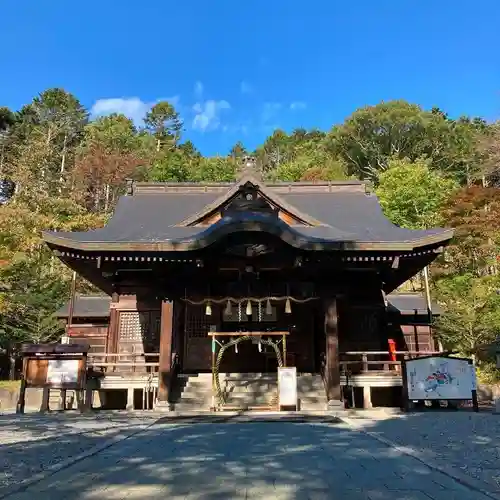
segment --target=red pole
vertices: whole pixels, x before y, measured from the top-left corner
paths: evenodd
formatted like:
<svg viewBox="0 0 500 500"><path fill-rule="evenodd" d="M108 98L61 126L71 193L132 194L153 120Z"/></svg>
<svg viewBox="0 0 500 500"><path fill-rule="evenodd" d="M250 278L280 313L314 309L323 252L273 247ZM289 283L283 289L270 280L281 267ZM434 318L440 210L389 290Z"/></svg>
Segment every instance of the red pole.
<svg viewBox="0 0 500 500"><path fill-rule="evenodd" d="M389 350L390 360L394 362L395 360L396 362L396 344L394 340L392 339L388 339Z"/></svg>

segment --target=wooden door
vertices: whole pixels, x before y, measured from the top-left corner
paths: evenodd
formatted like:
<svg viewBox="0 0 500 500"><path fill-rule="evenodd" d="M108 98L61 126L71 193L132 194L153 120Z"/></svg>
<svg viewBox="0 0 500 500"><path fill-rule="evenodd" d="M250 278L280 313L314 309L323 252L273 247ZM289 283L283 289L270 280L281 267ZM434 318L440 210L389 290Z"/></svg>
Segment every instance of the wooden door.
<svg viewBox="0 0 500 500"><path fill-rule="evenodd" d="M205 313L205 307L202 305L195 305L187 304L185 310L184 349L183 370L188 372L192 371L196 372L207 371L211 371L211 338L207 335L210 330L210 325L214 324L217 325L216 316L217 310L212 305L212 315L208 317Z"/></svg>

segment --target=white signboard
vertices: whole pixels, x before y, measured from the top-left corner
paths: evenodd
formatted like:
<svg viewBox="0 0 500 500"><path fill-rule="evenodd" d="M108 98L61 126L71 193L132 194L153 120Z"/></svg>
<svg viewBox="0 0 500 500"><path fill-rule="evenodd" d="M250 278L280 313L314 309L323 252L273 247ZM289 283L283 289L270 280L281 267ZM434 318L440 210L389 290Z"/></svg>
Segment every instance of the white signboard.
<svg viewBox="0 0 500 500"><path fill-rule="evenodd" d="M442 357L434 357L418 358L406 361L406 373L408 396L408 400L438 400L457 399L468 400L472 399L472 391L476 389L476 376L474 366L466 359Z"/></svg>
<svg viewBox="0 0 500 500"><path fill-rule="evenodd" d="M278 380L279 402L279 406L297 406L297 376L296 367L278 367Z"/></svg>
<svg viewBox="0 0 500 500"><path fill-rule="evenodd" d="M79 360L77 359L66 360L62 359L58 359L54 360L48 360L47 383L57 386L61 386L67 384L78 384L79 364Z"/></svg>

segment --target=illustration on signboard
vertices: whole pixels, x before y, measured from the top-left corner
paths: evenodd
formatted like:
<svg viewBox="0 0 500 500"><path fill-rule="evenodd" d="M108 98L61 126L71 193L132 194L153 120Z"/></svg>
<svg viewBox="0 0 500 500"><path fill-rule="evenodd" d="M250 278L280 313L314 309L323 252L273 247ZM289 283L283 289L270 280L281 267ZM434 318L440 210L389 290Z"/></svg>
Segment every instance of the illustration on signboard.
<svg viewBox="0 0 500 500"><path fill-rule="evenodd" d="M433 357L410 360L407 370L409 398L417 400L424 399L470 399L470 392L474 387L473 375L471 367L466 359L448 358L446 359Z"/></svg>
<svg viewBox="0 0 500 500"><path fill-rule="evenodd" d="M454 380L454 379L449 372L448 363L445 362L440 364L439 368L434 372L427 376L424 382L424 390L426 393L433 392L437 392L440 387L446 384L451 384Z"/></svg>

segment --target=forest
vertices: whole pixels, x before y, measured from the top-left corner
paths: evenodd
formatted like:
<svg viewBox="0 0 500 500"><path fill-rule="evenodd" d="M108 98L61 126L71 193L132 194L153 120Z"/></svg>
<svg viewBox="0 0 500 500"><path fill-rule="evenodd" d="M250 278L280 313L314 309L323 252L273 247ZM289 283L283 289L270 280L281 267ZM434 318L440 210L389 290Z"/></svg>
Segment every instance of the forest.
<svg viewBox="0 0 500 500"><path fill-rule="evenodd" d="M224 155L208 157L201 154L193 143L183 138L184 126L182 117L170 102L158 102L148 111L139 126L124 115L114 114L93 119L77 97L63 89L53 88L42 92L18 111L0 107L0 352L14 356L22 342L42 342L56 340L62 335L61 324L52 315L69 297L71 271L53 257L41 239L41 230L85 230L104 226L124 188L126 178L142 181L233 181L238 174L242 155L253 154L267 181L366 180L379 197L386 216L395 224L412 230L443 226L455 228L455 238L442 257L430 267L432 298L441 304L445 312L435 323L435 332L445 347L476 359L482 381L492 381L500 378L488 346L498 338L500 330L500 123L489 123L480 117L451 118L440 108L427 109L402 100L385 102L357 109L340 124L333 124L330 130L276 130L254 151L247 151L240 141ZM421 279L417 275L406 287L421 291ZM91 285L79 279L78 293L91 292Z"/></svg>

